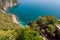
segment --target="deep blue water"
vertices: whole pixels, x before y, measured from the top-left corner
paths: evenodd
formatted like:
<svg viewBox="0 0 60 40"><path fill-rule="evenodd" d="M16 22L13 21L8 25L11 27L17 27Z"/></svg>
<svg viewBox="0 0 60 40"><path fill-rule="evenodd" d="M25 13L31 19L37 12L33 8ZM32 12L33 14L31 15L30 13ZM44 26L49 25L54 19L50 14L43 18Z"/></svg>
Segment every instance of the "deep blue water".
<svg viewBox="0 0 60 40"><path fill-rule="evenodd" d="M58 19L60 19L60 1L58 0L19 0L20 4L17 5L7 9L7 12L15 14L18 18L19 23L23 24L24 25L25 25L29 22L33 20L35 20L40 16L44 16L49 15L54 16Z"/></svg>

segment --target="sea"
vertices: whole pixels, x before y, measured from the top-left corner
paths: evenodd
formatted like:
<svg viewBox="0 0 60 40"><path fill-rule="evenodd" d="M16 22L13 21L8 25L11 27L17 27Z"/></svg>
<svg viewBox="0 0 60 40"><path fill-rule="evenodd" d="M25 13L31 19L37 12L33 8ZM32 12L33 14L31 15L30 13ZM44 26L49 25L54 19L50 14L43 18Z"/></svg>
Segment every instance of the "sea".
<svg viewBox="0 0 60 40"><path fill-rule="evenodd" d="M29 22L37 20L39 16L55 16L59 21L60 17L60 0L19 0L19 4L16 5L12 7L10 7L5 11L10 14L15 14L18 18L18 22L23 25L27 25Z"/></svg>

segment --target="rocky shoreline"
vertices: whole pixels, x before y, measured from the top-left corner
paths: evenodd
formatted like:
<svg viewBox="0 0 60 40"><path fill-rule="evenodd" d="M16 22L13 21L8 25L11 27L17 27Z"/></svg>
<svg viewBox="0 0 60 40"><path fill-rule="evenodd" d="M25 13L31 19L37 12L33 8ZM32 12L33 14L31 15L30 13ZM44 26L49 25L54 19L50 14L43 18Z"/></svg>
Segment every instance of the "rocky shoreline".
<svg viewBox="0 0 60 40"><path fill-rule="evenodd" d="M0 5L2 5L4 6L0 6L0 11L4 12L2 13L7 13L5 12L9 6L10 7L17 5L18 4L19 4L18 0L11 0L13 1L9 0L10 1L4 0L0 0ZM16 16L13 14L12 15L12 20L16 23L20 25L17 20Z"/></svg>
<svg viewBox="0 0 60 40"><path fill-rule="evenodd" d="M15 15L13 13L12 15L12 19L15 23L19 24Z"/></svg>
<svg viewBox="0 0 60 40"><path fill-rule="evenodd" d="M7 8L10 7L14 6L15 5L19 4L18 0L0 0L0 6L1 4L0 8L1 10L6 11Z"/></svg>

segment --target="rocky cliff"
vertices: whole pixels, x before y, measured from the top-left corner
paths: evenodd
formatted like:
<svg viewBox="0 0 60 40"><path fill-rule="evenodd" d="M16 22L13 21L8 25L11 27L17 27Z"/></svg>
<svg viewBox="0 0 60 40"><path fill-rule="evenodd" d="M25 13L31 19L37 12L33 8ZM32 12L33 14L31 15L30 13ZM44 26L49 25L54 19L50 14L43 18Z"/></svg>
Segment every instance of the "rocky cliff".
<svg viewBox="0 0 60 40"><path fill-rule="evenodd" d="M18 4L18 0L0 0L0 10L1 10L5 11L7 8L12 6Z"/></svg>

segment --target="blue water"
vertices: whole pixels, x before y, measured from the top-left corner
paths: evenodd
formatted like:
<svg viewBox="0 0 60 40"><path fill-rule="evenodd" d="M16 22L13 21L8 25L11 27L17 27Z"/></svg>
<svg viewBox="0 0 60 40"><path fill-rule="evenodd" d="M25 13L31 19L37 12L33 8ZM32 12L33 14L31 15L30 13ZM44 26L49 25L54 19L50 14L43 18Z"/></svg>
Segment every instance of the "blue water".
<svg viewBox="0 0 60 40"><path fill-rule="evenodd" d="M49 15L54 16L58 19L60 19L60 0L19 0L20 4L17 5L7 9L7 12L15 14L18 18L19 23L23 24L24 25L25 25L29 22L33 20L35 20L40 16L44 16Z"/></svg>

